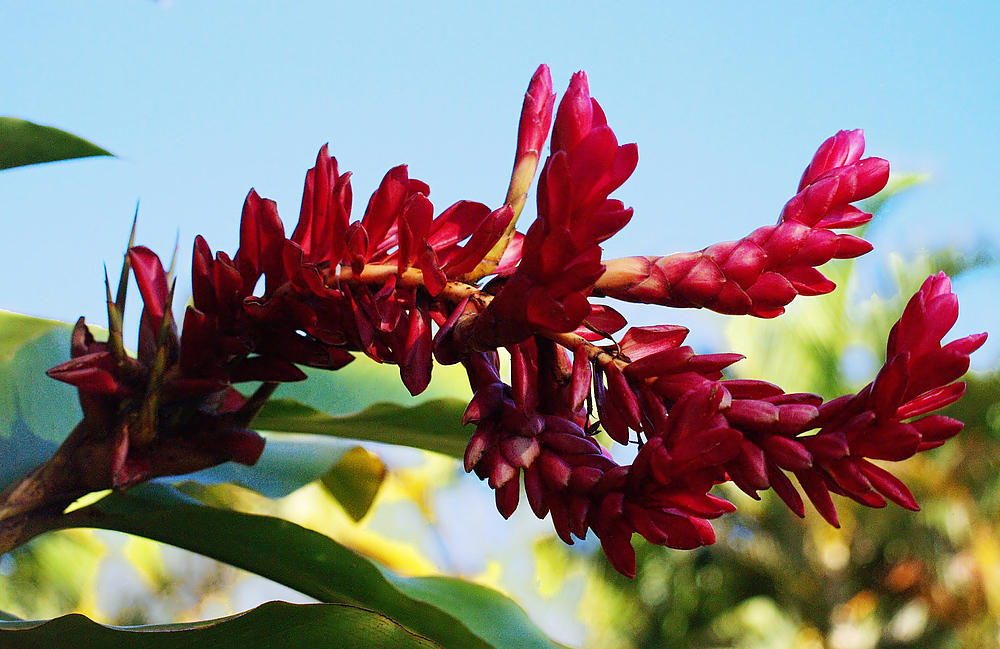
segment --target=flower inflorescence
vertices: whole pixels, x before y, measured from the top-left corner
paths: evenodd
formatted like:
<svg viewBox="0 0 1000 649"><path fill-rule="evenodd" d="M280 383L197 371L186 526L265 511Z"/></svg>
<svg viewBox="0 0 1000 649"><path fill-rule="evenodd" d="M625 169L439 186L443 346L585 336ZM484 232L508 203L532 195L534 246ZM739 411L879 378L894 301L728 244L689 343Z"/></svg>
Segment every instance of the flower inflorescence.
<svg viewBox="0 0 1000 649"><path fill-rule="evenodd" d="M836 288L816 266L865 254L872 247L860 238L835 231L860 227L872 217L851 204L879 192L888 180L888 162L865 157L862 131L841 131L821 145L777 221L737 241L712 245L701 252L604 260L600 244L626 226L633 211L609 196L627 180L639 160L635 144L619 145L582 72L575 74L557 110L547 66L539 67L526 93L508 198L499 209L464 200L435 215L428 187L400 166L388 171L359 220L352 221L352 183L324 147L306 177L299 222L287 238L275 204L251 191L244 203L237 254L215 253L200 235L194 242L193 297L179 335L172 319L166 275L158 258L144 247L131 247L127 259L145 301L137 359L124 354L120 324L125 292L109 302L110 342L97 344L81 320L74 335L73 360L50 370L50 376L78 386L88 420L114 441L111 485L122 487L166 473L229 460L253 463L264 446L246 427L268 392L245 399L231 385L260 380L266 386L305 378L298 366L337 370L359 353L399 367L401 380L414 396L427 388L434 362L464 365L474 394L463 421L475 425L463 463L496 490L497 508L507 518L517 508L522 490L537 517L550 515L557 534L568 544L594 531L614 568L631 577L635 573L634 532L655 544L688 549L715 542L711 520L736 508L710 490L728 480L752 497L770 488L800 517L804 502L790 475L825 519L838 525L831 492L877 508L891 501L913 510L918 506L904 484L871 460L897 461L941 444L960 430L962 423L931 413L959 399L965 387L958 380L986 333L940 344L957 318L958 302L944 273L930 277L911 300L889 337L886 365L861 392L825 402L817 394L790 394L765 381L725 379L723 370L741 358L738 354L697 354L683 343L688 330L677 326L631 327L614 308L592 302L596 297L772 318L797 296L826 294ZM539 174L536 218L523 235L514 230L552 125L550 152ZM639 443L634 463L620 466L594 436L599 429L619 444ZM510 383L501 378L501 351L510 359ZM210 449L197 457L182 449Z"/></svg>

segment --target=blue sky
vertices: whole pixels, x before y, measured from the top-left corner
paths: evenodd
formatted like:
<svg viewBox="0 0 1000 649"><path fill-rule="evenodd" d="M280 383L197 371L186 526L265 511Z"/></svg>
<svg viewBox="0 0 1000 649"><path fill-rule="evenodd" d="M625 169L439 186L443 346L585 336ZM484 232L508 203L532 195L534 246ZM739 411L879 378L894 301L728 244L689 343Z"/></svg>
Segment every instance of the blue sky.
<svg viewBox="0 0 1000 649"><path fill-rule="evenodd" d="M4 238L0 239L0 308L71 321L82 314L103 325L103 263L116 272L136 202L141 202L138 240L168 257L179 235L180 295L187 297L191 242L200 232L214 248L235 252L241 203L250 187L277 201L289 232L297 217L303 176L323 143L354 176L355 208L361 209L387 169L405 161L412 175L429 183L438 210L462 198L498 205L506 191L522 94L537 64L547 62L561 91L574 71L584 69L621 142L638 142L640 161L635 175L616 195L637 210L630 226L607 244L608 256L686 251L740 236L774 221L817 145L840 128L865 128L869 154L889 159L895 170L930 172L934 180L900 200L874 235L877 250L908 253L945 243L968 248L1000 239L997 199L1000 186L1000 3L908 3L554 2L463 3L175 1L169 5L139 0L76 3L10 0L0 3L0 113L68 129L116 153L119 158L76 161L0 173ZM983 273L960 284L963 334L990 328L997 273ZM690 322L664 311L650 319Z"/></svg>

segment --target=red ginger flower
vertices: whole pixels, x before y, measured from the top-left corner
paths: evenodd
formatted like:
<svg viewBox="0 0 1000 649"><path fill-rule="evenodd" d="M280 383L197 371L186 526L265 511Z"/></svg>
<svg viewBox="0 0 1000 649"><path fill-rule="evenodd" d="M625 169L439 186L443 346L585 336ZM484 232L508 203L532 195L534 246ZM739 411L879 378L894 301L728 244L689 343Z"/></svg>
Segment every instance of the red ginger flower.
<svg viewBox="0 0 1000 649"><path fill-rule="evenodd" d="M874 382L858 394L827 402L811 394L786 394L776 386L759 381L722 380L721 369L740 358L730 354L700 356L681 346L687 330L669 326L631 329L618 345L603 349L577 347L571 363L563 346L541 336L511 347L512 385L502 383L496 354L477 355L466 361L475 395L465 418L478 426L466 453L465 464L497 490L497 508L507 518L518 505L518 478L522 476L530 507L540 517L550 514L557 533L568 544L593 529L613 566L625 575L634 576L635 558L630 539L636 531L651 543L686 549L715 542L710 520L735 509L731 504L708 493L715 484L730 480L755 498L758 491L772 487L797 515L805 515L802 500L786 473L793 473L820 513L834 526L838 523L830 493L848 496L867 506L884 507L887 498L911 510L918 507L905 485L870 459L898 461L941 444L961 429L961 422L930 413L960 398L965 384L952 382L968 369L969 355L985 342L985 334L973 335L941 346L940 340L954 322L958 305L944 274L930 277L910 302L889 338L889 360ZM598 422L620 442L627 442L629 429L639 435L641 447L632 466L619 466L590 438L594 415L585 405L591 380L598 405Z"/></svg>
<svg viewBox="0 0 1000 649"><path fill-rule="evenodd" d="M465 466L496 488L498 509L507 518L518 505L519 479L522 475L529 504L538 518L550 514L557 533L568 544L594 530L616 569L634 576L634 554L629 541L636 530L651 542L676 548L690 548L714 542L714 533L705 520L733 510L732 505L707 493L724 475L719 466L737 453L740 434L728 426L719 409L727 391L705 378L701 388L686 392L671 410L661 397L644 391L642 404L635 403L648 438L633 466L619 466L591 436L591 414L585 406L592 380L601 384L582 345L569 359L566 349L541 336L511 347L512 379L510 387L501 382L496 354L476 354L465 362L475 394L464 420L477 424L476 431L466 451ZM675 346L683 337L683 331L633 332L655 346ZM612 383L611 394L635 398L625 381ZM624 345L636 350L640 344Z"/></svg>
<svg viewBox="0 0 1000 649"><path fill-rule="evenodd" d="M726 416L745 435L741 454L725 466L730 476L742 490L756 497L756 491L772 487L799 516L805 514L801 498L782 471L793 472L819 512L833 525L838 525L836 510L828 493L842 494L868 506L885 506L885 497L908 509L918 509L915 501L904 484L868 459L899 461L940 445L960 431L962 422L930 413L956 401L964 393L964 383L954 383L969 367L969 355L985 342L986 334L971 335L942 346L940 341L957 319L958 304L947 277L942 272L929 278L909 303L890 334L886 363L874 381L856 395L845 396L826 403L814 395L784 395L775 386L742 386L734 392L733 406ZM784 426L776 425L781 408L797 408ZM818 428L816 435L802 435Z"/></svg>
<svg viewBox="0 0 1000 649"><path fill-rule="evenodd" d="M928 413L960 397L962 385L951 383L968 368L968 355L981 345L986 335L972 336L940 348L940 338L952 325L958 308L943 276L928 280L890 336L889 361L877 380L860 394L826 403L814 394L789 394L765 382L723 380L722 369L741 358L735 354L698 355L681 345L687 330L669 326L630 329L620 341L600 349L585 342L607 337L626 323L613 310L591 306L590 294L665 305L707 307L723 312L775 317L796 294L818 295L835 287L814 268L834 258L853 258L872 249L864 240L831 230L862 225L872 217L849 204L878 192L888 180L888 163L877 158L861 159L865 143L861 131L842 132L825 142L803 174L798 193L785 207L777 225L760 229L739 242L715 245L697 254L607 261L597 269L603 232L613 233L628 220L606 197L632 170L615 142L584 158L591 175L566 173L581 142L607 123L578 75L559 108L550 158L539 182L539 216L525 238L521 262L475 319L475 328L457 333L474 349L507 344L512 360L512 385L502 383L496 355L475 356L466 361L475 395L465 418L478 426L466 454L466 465L497 489L497 507L506 518L516 509L521 475L531 508L540 517L550 513L557 533L567 543L593 529L613 566L625 575L634 576L633 532L661 545L687 549L714 542L710 520L735 508L708 492L717 483L731 480L751 495L771 487L801 516L804 512L801 498L785 472L794 474L822 515L837 524L830 492L881 507L887 498L912 509L917 506L903 484L868 459L898 460L937 445L960 430L960 422ZM618 466L589 436L597 423L621 444L636 436L641 449L632 466ZM590 377L597 412L584 408L583 376ZM603 201L610 210L604 220L593 207Z"/></svg>
<svg viewBox="0 0 1000 649"><path fill-rule="evenodd" d="M502 235L513 215L509 205L493 211L481 204L467 201L456 203L434 218L426 184L409 178L404 165L390 171L372 197L362 220L348 226L350 201L327 201L335 210L304 212L292 240L286 243L284 255L286 269L295 290L291 302L300 315L300 328L311 336L339 349L362 351L378 361L399 364L403 381L414 395L422 391L431 379L431 301L452 281L475 268ZM311 175L320 176L323 166L336 170L335 160L327 157L325 146ZM325 240L317 240L317 233L342 233L343 241L331 247ZM311 217L313 225L305 229L301 224L303 219ZM304 251L333 251L321 257ZM338 222L332 227L326 224L330 219Z"/></svg>
<svg viewBox="0 0 1000 649"><path fill-rule="evenodd" d="M290 239L286 237L274 203L250 193L244 206L240 249L232 259L220 252L213 261L208 245L199 237L196 241L194 260L194 308L187 317L206 339L216 336L215 345L203 345L190 361L212 375L227 375L271 381L296 380L305 377L293 364L336 370L351 360L350 352L362 351L377 361L399 364L404 382L414 395L422 391L430 380L432 347L431 326L433 299L450 281L474 269L502 235L513 215L509 206L493 211L481 204L461 200L434 219L426 183L409 178L405 165L390 170L372 197L361 221L350 224L352 196L349 174L339 174L337 164L324 145L306 178L300 219ZM262 274L265 278L264 294L255 297L252 292Z"/></svg>
<svg viewBox="0 0 1000 649"><path fill-rule="evenodd" d="M633 257L606 261L607 271L595 286L599 293L622 300L678 307L705 307L724 314L749 314L761 317L774 317L783 313L784 307L797 295L818 295L828 293L836 286L814 268L832 259L854 258L871 250L871 244L849 234L836 234L831 230L858 227L872 218L849 203L872 196L884 187L888 179L889 167L887 161L877 158L860 159L864 149L863 131L841 131L823 143L803 175L798 192L784 207L777 225L760 228L740 241L716 244L696 253L681 253L660 257Z"/></svg>
<svg viewBox="0 0 1000 649"><path fill-rule="evenodd" d="M288 281L280 255L285 241L283 228L273 201L264 200L251 190L244 204L241 226L240 247L233 259L221 251L213 257L207 242L199 236L195 241L192 266L193 306L187 310L182 338L182 361L190 371L234 382L253 380L262 381L297 381L306 377L294 364L336 369L350 361L352 357L344 352L324 346L315 340L303 337L296 333L300 328L295 320L287 317L284 297L288 292ZM266 278L263 296L254 296L253 291L262 274Z"/></svg>
<svg viewBox="0 0 1000 649"><path fill-rule="evenodd" d="M985 333L940 345L957 316L957 302L944 275L932 277L911 301L889 338L886 364L872 384L860 392L825 403L815 394L789 394L766 382L724 380L723 369L742 358L736 354L699 355L683 344L687 329L668 326L630 328L616 343L612 337L627 321L610 307L590 303L595 296L774 318L797 295L817 295L835 288L815 267L835 258L852 258L870 250L869 243L832 230L857 227L872 217L850 205L885 186L889 165L878 158L861 159L865 144L861 131L842 131L820 146L776 225L762 228L740 241L712 246L698 253L604 261L600 244L627 224L633 212L608 196L630 176L638 160L635 145L619 145L582 72L574 76L557 112L550 147L538 185L538 216L523 237L513 230L548 133L554 99L548 68L539 67L525 97L508 197L500 209L462 200L435 217L426 183L410 178L404 165L389 170L360 219L351 223L351 181L323 146L306 179L299 222L287 239L275 204L250 192L243 208L239 250L232 258L196 238L193 265L194 306L188 309L180 341L170 316L165 274L155 254L138 247L129 252L145 302L138 360L126 357L120 339L120 312L110 309L113 334L108 344L95 343L81 322L74 336L74 359L50 373L81 388L81 399L94 430L116 429L114 485L128 484L176 467L148 452L158 444L190 441L167 415L182 403L196 403L197 448L215 458L253 461L260 450L241 429L262 399L242 403L230 385L243 380L284 381L304 378L297 364L337 370L360 351L380 362L397 363L403 382L414 395L427 387L433 361L465 364L474 394L464 420L477 426L465 453L465 467L488 481L505 518L517 508L522 480L529 506L539 518L550 514L557 534L568 544L594 531L615 569L634 576L633 533L670 548L691 548L715 542L710 520L735 509L709 490L728 480L752 496L771 487L800 516L805 506L788 474L793 474L824 518L837 524L831 492L877 507L888 499L912 510L917 505L903 483L869 460L899 460L936 446L959 431L961 423L930 413L960 398L969 355L985 341ZM592 435L600 426L618 443L641 445L633 465L619 466ZM500 347L511 354L511 385L500 379ZM491 273L496 276L483 287L474 284Z"/></svg>
<svg viewBox="0 0 1000 649"><path fill-rule="evenodd" d="M465 276L479 273L484 260L495 252L508 253L498 260L501 270L519 262L520 241L511 231L517 195L493 212L482 204L462 200L434 217L427 184L410 178L404 165L390 170L370 199L362 219L351 224L352 193L349 174L339 174L337 163L323 146L306 179L299 221L291 237L286 239L275 205L251 192L244 207L240 249L232 259L220 252L213 261L207 245L199 236L195 248L195 308L187 314L192 326L200 332L191 345L203 353L189 355L188 365L208 376L232 376L241 370L263 381L294 380L303 376L292 364L336 369L350 360L350 352L362 351L377 361L399 364L403 381L414 395L424 390L430 378L432 351L431 320L444 325L473 290ZM526 193L550 120L553 99L547 69L543 65L535 75L525 101L511 187ZM262 274L266 278L263 295L251 294ZM214 344L196 345L199 340L213 340Z"/></svg>

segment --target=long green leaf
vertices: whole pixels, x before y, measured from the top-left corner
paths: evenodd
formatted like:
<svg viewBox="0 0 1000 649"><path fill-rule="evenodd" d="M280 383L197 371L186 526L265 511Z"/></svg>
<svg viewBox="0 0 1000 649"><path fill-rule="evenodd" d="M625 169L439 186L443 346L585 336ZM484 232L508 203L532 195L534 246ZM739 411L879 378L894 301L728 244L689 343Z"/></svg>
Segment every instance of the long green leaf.
<svg viewBox="0 0 1000 649"><path fill-rule="evenodd" d="M304 404L288 399L273 399L266 404L252 424L257 429L280 432L308 433L415 447L460 458L473 431L462 426L461 421L467 402L457 399L436 399L408 407L390 403L379 403L353 415L334 417Z"/></svg>
<svg viewBox="0 0 1000 649"><path fill-rule="evenodd" d="M244 649L248 647L284 648L315 647L336 647L346 649L431 649L441 646L413 633L384 616L369 610L341 604L319 604L297 605L280 602L270 602L245 613L221 619L191 624L155 625L140 627L116 627L100 625L79 614L69 615L45 622L0 622L0 647L100 647L104 649L186 649L190 647L210 647L220 649Z"/></svg>
<svg viewBox="0 0 1000 649"><path fill-rule="evenodd" d="M21 119L10 117L0 117L0 170L22 166L78 158L97 156L114 156L110 152L86 140L56 128L40 125Z"/></svg>
<svg viewBox="0 0 1000 649"><path fill-rule="evenodd" d="M551 641L532 625L526 614L502 594L455 579L421 580L388 579L372 563L325 536L277 518L235 512L198 505L167 488L148 485L124 495L113 494L95 504L64 517L57 523L64 527L95 527L135 534L196 552L263 576L327 603L344 603L380 612L407 628L446 647L467 648L507 647L509 638L518 637L521 647L553 647ZM482 608L483 621L475 619L474 608Z"/></svg>
<svg viewBox="0 0 1000 649"><path fill-rule="evenodd" d="M196 473L164 479L176 485L192 482L208 485L227 483L240 485L269 498L281 498L318 479L354 520L358 521L367 514L386 476L386 468L377 456L352 441L314 435L263 432L267 441L262 457L252 466L228 462Z"/></svg>
<svg viewBox="0 0 1000 649"><path fill-rule="evenodd" d="M514 624L510 622L525 619L524 611L515 603L492 590L474 583L436 576L417 578L408 578L387 574L387 578L406 595L446 610L481 637L488 638L495 647L515 647L522 649L553 647L552 641L543 635L534 627L527 623Z"/></svg>

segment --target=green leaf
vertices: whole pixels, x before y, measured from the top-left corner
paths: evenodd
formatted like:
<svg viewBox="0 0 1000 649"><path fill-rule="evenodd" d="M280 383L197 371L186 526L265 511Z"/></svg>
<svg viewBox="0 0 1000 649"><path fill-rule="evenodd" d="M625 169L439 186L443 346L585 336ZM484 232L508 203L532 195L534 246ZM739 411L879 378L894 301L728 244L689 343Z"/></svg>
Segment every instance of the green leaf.
<svg viewBox="0 0 1000 649"><path fill-rule="evenodd" d="M380 364L359 353L353 362L340 370L332 371L310 368L301 368L308 376L308 380L281 384L274 397L294 400L332 415L345 415L355 413L378 402L390 402L408 406L434 399L449 398L463 399L467 402L472 396L465 370L459 365L445 366L435 365L431 382L427 389L416 397L411 396L399 378L399 369L396 365Z"/></svg>
<svg viewBox="0 0 1000 649"><path fill-rule="evenodd" d="M57 520L60 527L97 527L139 535L208 556L260 575L327 603L349 604L382 613L412 631L446 647L467 648L507 647L509 637L522 638L522 644L512 646L553 647L551 641L533 626L525 613L502 594L455 579L409 580L397 577L389 579L371 562L325 536L280 519L200 506L166 486L146 485L123 495L115 492L99 502ZM472 614L477 606L485 619L479 620Z"/></svg>
<svg viewBox="0 0 1000 649"><path fill-rule="evenodd" d="M114 156L110 152L79 137L53 127L42 126L25 120L11 117L0 117L0 170L22 166L70 159L97 156Z"/></svg>
<svg viewBox="0 0 1000 649"><path fill-rule="evenodd" d="M347 514L356 522L361 520L368 512L386 476L387 471L380 458L361 446L356 446L344 454L342 458L326 473L320 479L326 489L342 506Z"/></svg>
<svg viewBox="0 0 1000 649"><path fill-rule="evenodd" d="M328 647L368 649L431 649L441 646L413 633L379 613L343 604L316 604L298 605L281 602L270 602L245 613L215 620L195 623L133 627L116 627L99 625L78 613L43 622L0 622L0 647L66 647L71 638L73 646L132 649L186 649L190 647L203 647L243 649L247 647L289 648L310 647Z"/></svg>
<svg viewBox="0 0 1000 649"><path fill-rule="evenodd" d="M285 399L273 399L267 402L252 424L253 428L270 431L307 433L409 446L461 458L472 432L461 425L461 418L467 406L467 401L449 398L436 399L408 407L390 403L379 403L353 415L335 417L293 400Z"/></svg>
<svg viewBox="0 0 1000 649"><path fill-rule="evenodd" d="M524 611L512 601L504 597L499 597L496 591L474 583L436 576L416 578L408 578L387 574L387 578L404 593L413 598L431 604L449 612L481 637L488 638L495 647L515 647L522 649L552 647L553 643L527 622ZM511 621L522 621L513 625Z"/></svg>
<svg viewBox="0 0 1000 649"><path fill-rule="evenodd" d="M51 456L82 416L75 388L46 377L43 371L69 358L70 325L8 312L0 311L0 492Z"/></svg>
<svg viewBox="0 0 1000 649"><path fill-rule="evenodd" d="M66 340L68 345L70 326L64 323L0 310L0 362L8 360L19 349L29 342L40 337L54 328L59 328L67 332Z"/></svg>

